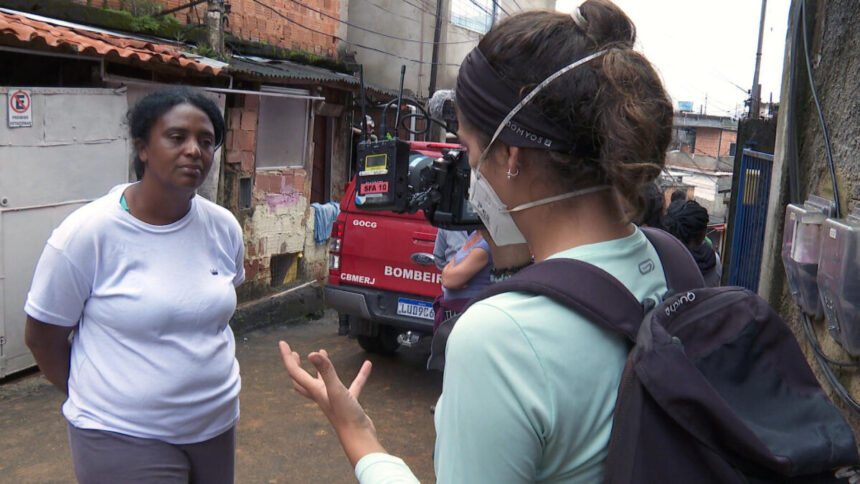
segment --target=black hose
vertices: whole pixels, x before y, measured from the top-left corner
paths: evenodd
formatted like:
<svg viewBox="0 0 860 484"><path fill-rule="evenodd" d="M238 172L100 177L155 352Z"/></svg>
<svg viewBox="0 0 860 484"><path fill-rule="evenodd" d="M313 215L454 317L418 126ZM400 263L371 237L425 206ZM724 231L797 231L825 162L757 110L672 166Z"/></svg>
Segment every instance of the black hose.
<svg viewBox="0 0 860 484"><path fill-rule="evenodd" d="M422 130L418 131L414 131L404 125L403 128L409 133L417 135L425 134L429 129L430 123L435 123L447 129L447 124L430 116L426 109L416 100L405 96L402 100L402 104L410 105L416 107L420 114L414 113L407 115L400 119L400 124L404 124L406 119L413 117L418 117L426 119L426 127ZM385 123L388 108L393 104L397 103L398 99L396 98L384 103L374 106L374 107L383 109L381 127L382 129L380 134L383 138L387 136L387 127ZM395 134L399 127L395 126Z"/></svg>
<svg viewBox="0 0 860 484"><path fill-rule="evenodd" d="M835 209L835 214L836 218L841 218L841 208L837 181L828 130L825 121L821 105L815 85L812 73L812 68L809 53L808 41L806 0L801 0L801 17L804 49L804 54L806 63L810 86L817 111L820 123L822 127L826 151L828 159L834 197Z"/></svg>
<svg viewBox="0 0 860 484"><path fill-rule="evenodd" d="M802 203L799 175L797 141L797 98L798 86L797 73L800 68L798 62L790 66L788 92L786 96L786 129L787 133L786 140L786 157L788 165L789 181L789 202L797 204ZM802 12L800 4L792 5L791 22L793 33L790 42L790 59L797 59L800 39L802 33L799 25Z"/></svg>
<svg viewBox="0 0 860 484"><path fill-rule="evenodd" d="M845 388L826 361L808 315L802 314L801 324L812 349L815 357L823 374L835 392L856 415L860 416L860 403L854 400Z"/></svg>

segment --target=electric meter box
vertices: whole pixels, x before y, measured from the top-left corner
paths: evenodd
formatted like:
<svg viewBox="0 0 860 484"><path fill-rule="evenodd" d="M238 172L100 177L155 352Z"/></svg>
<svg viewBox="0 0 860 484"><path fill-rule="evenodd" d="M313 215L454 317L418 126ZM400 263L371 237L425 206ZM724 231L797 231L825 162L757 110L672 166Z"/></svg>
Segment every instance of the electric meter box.
<svg viewBox="0 0 860 484"><path fill-rule="evenodd" d="M409 159L410 147L407 142L395 139L370 142L361 142L357 147L356 203L360 210L377 211L386 210L402 213L407 209L408 202L407 195L407 179L409 168Z"/></svg>
<svg viewBox="0 0 860 484"><path fill-rule="evenodd" d="M820 264L817 277L821 302L830 332L848 353L855 357L860 357L860 206L844 221L828 219L823 223Z"/></svg>
<svg viewBox="0 0 860 484"><path fill-rule="evenodd" d="M804 312L815 318L820 318L823 314L818 292L817 274L819 261L822 223L833 213L833 201L812 195L802 206L789 204L786 209L781 256L785 267L791 293L794 299Z"/></svg>

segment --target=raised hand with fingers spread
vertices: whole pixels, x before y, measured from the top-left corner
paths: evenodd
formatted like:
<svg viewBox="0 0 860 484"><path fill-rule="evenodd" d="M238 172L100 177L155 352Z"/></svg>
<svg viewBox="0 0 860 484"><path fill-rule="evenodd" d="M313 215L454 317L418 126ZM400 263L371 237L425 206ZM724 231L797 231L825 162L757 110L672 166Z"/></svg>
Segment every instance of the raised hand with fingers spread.
<svg viewBox="0 0 860 484"><path fill-rule="evenodd" d="M309 353L308 358L319 373L315 378L301 367L301 359L298 353L292 350L286 342L280 340L279 345L284 365L293 383L294 389L303 396L316 402L327 418L336 432L347 456L353 466L365 455L378 452L382 454L386 452L377 439L375 428L371 420L358 402L359 395L370 374L372 365L370 361L365 361L348 389L339 378L334 367L325 350Z"/></svg>

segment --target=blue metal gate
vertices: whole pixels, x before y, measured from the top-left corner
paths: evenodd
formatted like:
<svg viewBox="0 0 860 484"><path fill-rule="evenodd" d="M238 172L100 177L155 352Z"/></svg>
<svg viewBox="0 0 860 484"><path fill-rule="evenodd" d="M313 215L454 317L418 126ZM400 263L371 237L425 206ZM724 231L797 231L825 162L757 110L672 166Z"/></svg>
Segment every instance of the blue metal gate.
<svg viewBox="0 0 860 484"><path fill-rule="evenodd" d="M744 149L742 156L738 189L734 201L734 212L733 231L728 280L729 285L741 286L757 292L762 259L773 155Z"/></svg>

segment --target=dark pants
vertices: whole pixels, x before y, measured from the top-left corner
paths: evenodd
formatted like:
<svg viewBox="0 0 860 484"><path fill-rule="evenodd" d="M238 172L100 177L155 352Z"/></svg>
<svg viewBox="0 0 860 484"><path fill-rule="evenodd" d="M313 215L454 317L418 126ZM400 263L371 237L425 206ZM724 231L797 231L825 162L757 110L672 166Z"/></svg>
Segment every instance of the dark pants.
<svg viewBox="0 0 860 484"><path fill-rule="evenodd" d="M444 299L441 295L436 297L433 304L434 312L435 314L433 332L435 333L441 323L448 319L462 313L469 299Z"/></svg>
<svg viewBox="0 0 860 484"><path fill-rule="evenodd" d="M172 444L153 439L138 438L108 431L80 429L68 424L68 431L73 463L77 479L80 484L120 483L225 484L234 482L235 427L211 439L202 442L189 444Z"/></svg>

